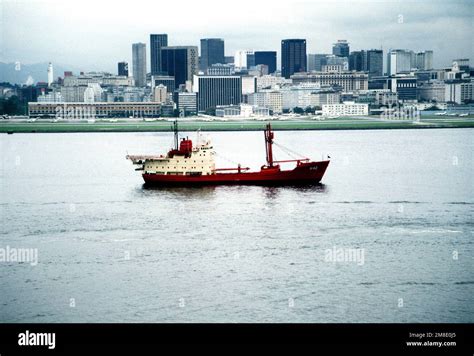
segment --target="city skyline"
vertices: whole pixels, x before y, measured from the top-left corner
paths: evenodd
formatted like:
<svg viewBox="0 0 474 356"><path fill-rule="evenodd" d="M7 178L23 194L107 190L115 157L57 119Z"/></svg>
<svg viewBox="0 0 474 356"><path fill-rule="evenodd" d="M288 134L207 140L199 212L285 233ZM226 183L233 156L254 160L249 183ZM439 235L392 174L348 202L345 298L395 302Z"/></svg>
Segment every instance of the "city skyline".
<svg viewBox="0 0 474 356"><path fill-rule="evenodd" d="M109 10L110 5L87 3L84 7L68 6L56 1L19 3L11 2L3 4L3 44L2 62L12 62L29 63L46 62L60 63L85 70L106 71L114 72L118 61L132 62L130 47L132 43L143 42L150 48L149 35L153 33L168 33L168 46L199 46L201 38L224 38L226 55L233 55L236 50L277 51L277 67L281 68L280 40L290 38L304 38L307 42L307 53L331 53L333 43L341 39L348 40L351 51L365 49L408 49L416 51L434 50L434 67L448 66L453 58L473 58L473 47L466 33L472 32L471 16L473 5L465 1L451 3L431 2L428 9L423 1L412 4L358 1L345 2L359 7L356 21L349 9L326 2L292 2L287 5L280 3L270 8L244 0L241 4L249 10L236 18L227 12L209 11L209 6L190 4L184 8L180 8L179 22L165 17L156 24L152 11L144 11L141 20L134 23L139 6L123 11L119 3L114 8L114 15L104 21L100 13ZM160 3L160 9L165 12L174 6ZM260 10L265 8L271 16L265 18ZM147 59L147 72L150 72L150 64ZM281 26L281 20L291 26ZM207 25L199 30L200 23ZM70 14L73 21L66 21ZM56 30L61 25L61 31Z"/></svg>

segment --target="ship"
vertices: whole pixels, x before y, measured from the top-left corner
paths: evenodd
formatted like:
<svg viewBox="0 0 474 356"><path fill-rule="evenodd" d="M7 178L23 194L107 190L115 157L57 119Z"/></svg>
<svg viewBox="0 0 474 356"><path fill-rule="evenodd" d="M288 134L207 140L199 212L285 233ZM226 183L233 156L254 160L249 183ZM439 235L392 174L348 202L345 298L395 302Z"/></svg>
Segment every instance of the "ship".
<svg viewBox="0 0 474 356"><path fill-rule="evenodd" d="M175 119L173 126L174 136L174 146L167 154L157 155L126 155L127 159L137 166L136 171L142 171L142 176L146 185L160 185L164 186L175 185L184 186L244 184L251 185L295 185L320 183L330 162L329 158L319 161L311 161L306 157L283 160L274 160L273 155L274 134L270 123L267 124L264 133L266 156L266 164L262 165L259 171L251 171L249 167L243 167L239 164L232 168L216 168L215 161L216 153L209 139L201 140L199 134L195 146L189 137L179 139L178 124ZM289 163L296 164L293 169L283 170L280 165Z"/></svg>

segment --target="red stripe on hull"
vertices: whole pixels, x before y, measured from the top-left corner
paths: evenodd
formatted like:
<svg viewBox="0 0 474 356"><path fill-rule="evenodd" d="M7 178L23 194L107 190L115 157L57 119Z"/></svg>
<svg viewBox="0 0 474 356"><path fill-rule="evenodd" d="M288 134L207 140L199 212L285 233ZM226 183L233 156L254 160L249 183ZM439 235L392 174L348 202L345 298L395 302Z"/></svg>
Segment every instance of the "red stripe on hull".
<svg viewBox="0 0 474 356"><path fill-rule="evenodd" d="M314 162L302 163L292 170L266 169L256 172L226 173L218 173L210 175L197 176L175 175L160 175L143 173L144 183L158 185L200 185L209 184L213 185L224 184L241 184L264 185L283 185L302 184L319 183L323 176L330 161Z"/></svg>

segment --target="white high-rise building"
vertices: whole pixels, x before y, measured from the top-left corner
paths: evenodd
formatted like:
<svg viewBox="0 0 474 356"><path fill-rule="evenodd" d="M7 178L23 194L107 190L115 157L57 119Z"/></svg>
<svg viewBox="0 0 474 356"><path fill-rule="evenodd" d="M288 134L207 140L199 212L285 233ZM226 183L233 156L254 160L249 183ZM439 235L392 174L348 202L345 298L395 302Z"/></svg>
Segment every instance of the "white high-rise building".
<svg viewBox="0 0 474 356"><path fill-rule="evenodd" d="M54 76L53 71L53 66L51 62L50 62L48 66L47 72L48 82L48 86L50 86L52 85Z"/></svg>
<svg viewBox="0 0 474 356"><path fill-rule="evenodd" d="M401 72L406 72L410 71L414 64L415 60L415 56L413 51L398 49L394 50L390 50L387 54L387 71L388 75L394 75Z"/></svg>
<svg viewBox="0 0 474 356"><path fill-rule="evenodd" d="M428 70L433 69L433 51L431 50L428 50L416 53L416 68L420 70Z"/></svg>

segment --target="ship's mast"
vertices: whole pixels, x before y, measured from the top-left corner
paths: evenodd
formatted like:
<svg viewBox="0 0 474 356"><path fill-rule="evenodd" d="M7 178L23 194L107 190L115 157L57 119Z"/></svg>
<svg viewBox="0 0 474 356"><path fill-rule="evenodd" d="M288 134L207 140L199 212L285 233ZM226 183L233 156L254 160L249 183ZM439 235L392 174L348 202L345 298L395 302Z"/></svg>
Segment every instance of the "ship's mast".
<svg viewBox="0 0 474 356"><path fill-rule="evenodd" d="M173 125L174 136L175 146L175 150L178 150L179 143L178 126L177 119L175 119Z"/></svg>
<svg viewBox="0 0 474 356"><path fill-rule="evenodd" d="M265 132L264 130L266 149L266 155L267 163L269 167L273 167L273 158L272 147L274 135L272 131L271 130L271 125L272 124L268 123Z"/></svg>

